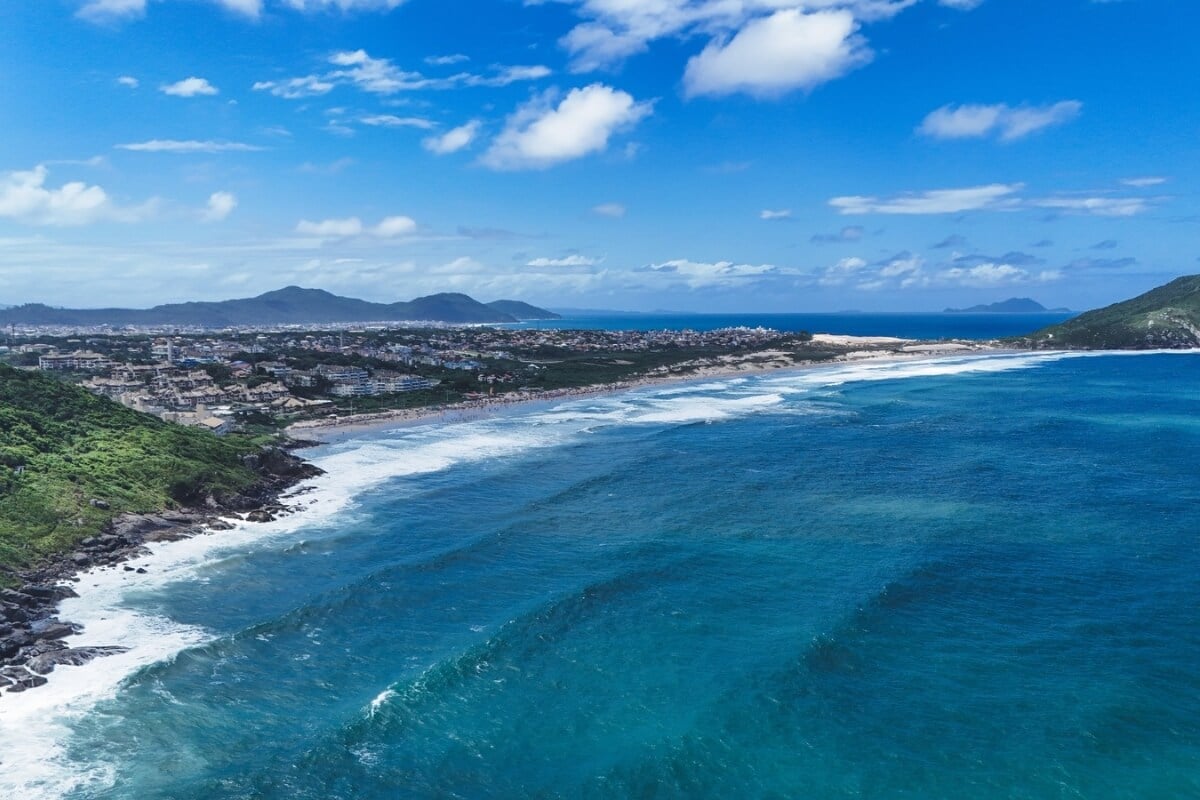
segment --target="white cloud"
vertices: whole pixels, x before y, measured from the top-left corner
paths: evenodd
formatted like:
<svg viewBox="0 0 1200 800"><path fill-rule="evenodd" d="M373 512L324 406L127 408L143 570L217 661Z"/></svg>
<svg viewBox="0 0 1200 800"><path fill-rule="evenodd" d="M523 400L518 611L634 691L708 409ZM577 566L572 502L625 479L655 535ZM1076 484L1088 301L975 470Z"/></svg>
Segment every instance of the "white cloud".
<svg viewBox="0 0 1200 800"><path fill-rule="evenodd" d="M775 221L788 219L792 218L792 209L787 209L775 210L765 209L760 212L760 219L767 221Z"/></svg>
<svg viewBox="0 0 1200 800"><path fill-rule="evenodd" d="M388 114L380 114L361 117L357 121L363 124L374 127L389 127L393 128L410 127L427 130L436 127L434 123L426 119L414 117L400 117Z"/></svg>
<svg viewBox="0 0 1200 800"><path fill-rule="evenodd" d="M1121 181L1123 185L1134 188L1149 188L1167 183L1169 179L1165 177L1157 176L1147 176L1141 177L1125 179Z"/></svg>
<svg viewBox="0 0 1200 800"><path fill-rule="evenodd" d="M316 76L304 76L280 81L260 81L253 84L252 89L256 91L268 91L273 95L286 99L299 99L327 94L335 88L335 84Z"/></svg>
<svg viewBox="0 0 1200 800"><path fill-rule="evenodd" d="M470 61L470 58L464 54L450 54L446 55L425 57L425 63L435 66L448 66Z"/></svg>
<svg viewBox="0 0 1200 800"><path fill-rule="evenodd" d="M635 35L617 33L605 25L593 23L587 23L576 26L559 42L572 56L571 71L579 73L605 69L647 49L646 40Z"/></svg>
<svg viewBox="0 0 1200 800"><path fill-rule="evenodd" d="M174 83L162 86L160 91L168 95L188 98L198 96L211 96L219 94L219 90L206 79L192 76Z"/></svg>
<svg viewBox="0 0 1200 800"><path fill-rule="evenodd" d="M520 108L508 118L505 128L496 138L482 160L487 167L499 170L542 169L605 150L611 137L619 131L632 127L652 112L652 104L636 102L628 93L597 83L583 88L574 89L556 106L551 106L554 95L550 92L544 93Z"/></svg>
<svg viewBox="0 0 1200 800"><path fill-rule="evenodd" d="M536 268L559 267L587 267L597 265L600 261L595 259L576 254L560 258L547 258L543 257L533 259L527 262L527 266Z"/></svg>
<svg viewBox="0 0 1200 800"><path fill-rule="evenodd" d="M1099 197L1066 197L1060 196L1039 199L1030 201L1032 206L1080 213L1094 216L1109 217L1129 217L1148 211L1151 206L1150 202L1143 198Z"/></svg>
<svg viewBox="0 0 1200 800"><path fill-rule="evenodd" d="M216 0L216 2L224 8L252 19L258 19L261 15L263 8L263 0Z"/></svg>
<svg viewBox="0 0 1200 800"><path fill-rule="evenodd" d="M728 40L749 25L782 11L794 11L802 13L846 12L859 21L866 22L893 17L919 0L640 0L558 0L576 6L584 20L560 40L560 45L571 55L571 71L580 72L614 68L629 57L646 51L652 41L667 38L685 38L698 35L712 38L715 45ZM525 0L527 5L539 4L547 0ZM965 6L964 0L956 0L961 8Z"/></svg>
<svg viewBox="0 0 1200 800"><path fill-rule="evenodd" d="M343 13L362 11L390 11L400 6L406 0L283 0L284 4L296 10L304 12L316 12L337 10Z"/></svg>
<svg viewBox="0 0 1200 800"><path fill-rule="evenodd" d="M372 235L381 238L395 238L412 234L417 230L417 224L412 218L405 216L391 216L384 219L371 230Z"/></svg>
<svg viewBox="0 0 1200 800"><path fill-rule="evenodd" d="M596 205L591 211L597 215L617 219L626 216L627 210L623 204L612 202Z"/></svg>
<svg viewBox="0 0 1200 800"><path fill-rule="evenodd" d="M298 223L295 230L301 235L333 239L359 236L364 234L383 239L390 239L410 235L417 230L417 223L411 218L404 216L391 216L385 218L375 226L367 228L357 216L343 219L328 219L315 222L303 220Z"/></svg>
<svg viewBox="0 0 1200 800"><path fill-rule="evenodd" d="M91 22L108 22L130 17L140 16L145 13L147 0L90 0L78 10L78 16Z"/></svg>
<svg viewBox="0 0 1200 800"><path fill-rule="evenodd" d="M445 155L457 152L470 146L475 139L481 126L480 121L471 121L463 125L452 129L443 134L427 137L422 143L425 149L432 153L439 155Z"/></svg>
<svg viewBox="0 0 1200 800"><path fill-rule="evenodd" d="M137 152L154 152L183 154L200 153L213 154L227 152L260 152L266 148L239 142L204 140L163 140L155 139L149 141L116 145L115 149Z"/></svg>
<svg viewBox="0 0 1200 800"><path fill-rule="evenodd" d="M362 233L364 229L361 220L356 217L342 219L328 219L316 222L305 220L300 221L296 227L296 232L303 235L325 238L339 238L356 236Z"/></svg>
<svg viewBox="0 0 1200 800"><path fill-rule="evenodd" d="M390 95L405 91L426 90L446 90L464 86L485 87L503 87L517 82L538 80L553 74L550 69L542 65L517 66L495 65L489 75L463 72L443 77L429 77L420 72L402 69L389 59L373 57L363 49L335 52L328 60L335 69L320 75L310 75L281 80L258 81L252 87L258 91L268 91L277 96L287 99L297 99L326 94L339 85L351 85L365 92L382 95Z"/></svg>
<svg viewBox="0 0 1200 800"><path fill-rule="evenodd" d="M994 135L1003 141L1013 141L1049 127L1064 124L1078 118L1084 105L1077 100L1066 100L1046 106L1028 106L1012 107L1005 104L945 106L930 113L924 120L918 130L923 135L940 139L983 138Z"/></svg>
<svg viewBox="0 0 1200 800"><path fill-rule="evenodd" d="M687 96L745 93L758 97L777 97L797 89L810 90L869 62L874 56L863 38L857 35L858 24L851 12L843 10L806 14L796 9L788 9L748 23L730 41L712 43L688 62L684 80Z"/></svg>
<svg viewBox="0 0 1200 800"><path fill-rule="evenodd" d="M216 222L225 220L238 206L238 200L234 194L222 191L211 194L202 217L205 222Z"/></svg>
<svg viewBox="0 0 1200 800"><path fill-rule="evenodd" d="M471 75L452 76L451 80L461 80L465 85L474 86L501 87L524 81L533 81L548 77L554 73L545 65L531 65L529 66L502 66L497 68L495 74L489 76Z"/></svg>
<svg viewBox="0 0 1200 800"><path fill-rule="evenodd" d="M824 273L819 279L820 284L826 286L841 286L868 266L866 261L858 257L841 258L835 265L826 269Z"/></svg>
<svg viewBox="0 0 1200 800"><path fill-rule="evenodd" d="M774 265L766 264L758 265L742 264L726 261L710 263L678 259L646 267L641 271L671 277L673 282L681 283L691 288L701 288L713 286L727 286L778 274L782 271Z"/></svg>
<svg viewBox="0 0 1200 800"><path fill-rule="evenodd" d="M1023 188L1023 184L992 184L983 186L958 189L934 190L884 199L866 196L852 196L836 197L828 201L830 205L846 215L878 214L907 215L950 214L971 211L1012 208L1021 202L1014 196Z"/></svg>
<svg viewBox="0 0 1200 800"><path fill-rule="evenodd" d="M137 78L130 76L121 76L116 79L118 84L126 88L135 89L139 87L140 83Z"/></svg>
<svg viewBox="0 0 1200 800"><path fill-rule="evenodd" d="M137 222L154 212L154 202L148 203L139 208L122 208L115 205L103 188L81 182L69 182L56 189L46 187L49 170L42 164L31 170L0 173L0 218L12 219L25 224L53 226L78 226L102 221Z"/></svg>

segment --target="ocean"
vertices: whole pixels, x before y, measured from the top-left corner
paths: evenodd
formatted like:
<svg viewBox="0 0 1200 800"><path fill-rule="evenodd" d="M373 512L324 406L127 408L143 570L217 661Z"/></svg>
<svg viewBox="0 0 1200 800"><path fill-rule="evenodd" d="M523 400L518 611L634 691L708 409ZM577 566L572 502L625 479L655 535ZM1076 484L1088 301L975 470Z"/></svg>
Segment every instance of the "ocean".
<svg viewBox="0 0 1200 800"><path fill-rule="evenodd" d="M225 799L544 798L1200 798L1200 478L1200 361L1195 353L1068 355L1039 352L849 365L646 388L458 424L360 432L308 453L329 472L296 496L306 512L271 523L157 547L145 573L88 574L63 613L88 625L80 643L132 645L129 653L54 673L49 687L0 699L0 797Z"/></svg>

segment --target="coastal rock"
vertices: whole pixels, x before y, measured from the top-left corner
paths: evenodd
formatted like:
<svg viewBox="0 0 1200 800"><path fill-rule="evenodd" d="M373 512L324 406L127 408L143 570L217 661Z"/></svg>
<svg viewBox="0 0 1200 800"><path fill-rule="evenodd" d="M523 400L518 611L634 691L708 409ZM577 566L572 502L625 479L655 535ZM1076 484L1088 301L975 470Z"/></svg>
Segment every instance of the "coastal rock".
<svg viewBox="0 0 1200 800"><path fill-rule="evenodd" d="M265 510L256 510L251 512L247 515L246 519L251 522L261 523L274 521L272 514Z"/></svg>
<svg viewBox="0 0 1200 800"><path fill-rule="evenodd" d="M39 640L54 640L61 639L79 632L83 629L78 626L52 619L35 622L31 627L31 631Z"/></svg>
<svg viewBox="0 0 1200 800"><path fill-rule="evenodd" d="M37 600L53 603L69 598L75 598L79 596L74 590L69 587L64 586L31 584L23 587L23 593Z"/></svg>
<svg viewBox="0 0 1200 800"><path fill-rule="evenodd" d="M91 647L85 648L65 649L40 655L33 658L26 664L29 671L38 675L45 675L50 673L58 666L68 665L73 666L80 666L97 658L127 652L127 648L119 647Z"/></svg>
<svg viewBox="0 0 1200 800"><path fill-rule="evenodd" d="M91 557L87 554L83 552L76 552L71 555L70 559L76 566L85 567L91 563Z"/></svg>

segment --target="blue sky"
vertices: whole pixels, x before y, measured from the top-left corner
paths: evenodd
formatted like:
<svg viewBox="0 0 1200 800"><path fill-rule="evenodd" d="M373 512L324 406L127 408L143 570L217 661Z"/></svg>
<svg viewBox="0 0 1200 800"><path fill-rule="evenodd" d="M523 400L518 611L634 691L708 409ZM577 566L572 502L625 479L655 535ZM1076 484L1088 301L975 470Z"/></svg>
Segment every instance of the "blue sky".
<svg viewBox="0 0 1200 800"><path fill-rule="evenodd" d="M1024 296L1075 308L1101 306L1200 268L1197 143L1200 139L1200 59L1192 41L1200 9L1176 0L125 0L40 0L10 4L0 31L0 303L142 306L162 302L247 296L294 283L387 302L444 290L558 306L715 311L923 310Z"/></svg>

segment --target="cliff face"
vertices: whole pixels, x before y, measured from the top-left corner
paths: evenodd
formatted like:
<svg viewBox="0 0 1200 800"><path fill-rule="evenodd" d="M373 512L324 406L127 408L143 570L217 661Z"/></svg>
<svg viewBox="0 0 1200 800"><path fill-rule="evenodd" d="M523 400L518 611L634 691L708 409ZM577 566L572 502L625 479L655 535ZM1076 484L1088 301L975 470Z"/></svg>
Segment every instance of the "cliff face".
<svg viewBox="0 0 1200 800"><path fill-rule="evenodd" d="M1183 277L1135 298L1084 314L1066 322L1038 331L1025 340L1031 346L1043 349L1073 348L1082 349L1184 349L1200 347L1200 275Z"/></svg>

